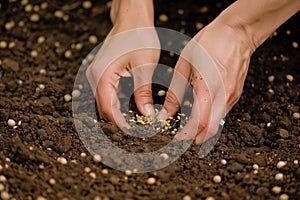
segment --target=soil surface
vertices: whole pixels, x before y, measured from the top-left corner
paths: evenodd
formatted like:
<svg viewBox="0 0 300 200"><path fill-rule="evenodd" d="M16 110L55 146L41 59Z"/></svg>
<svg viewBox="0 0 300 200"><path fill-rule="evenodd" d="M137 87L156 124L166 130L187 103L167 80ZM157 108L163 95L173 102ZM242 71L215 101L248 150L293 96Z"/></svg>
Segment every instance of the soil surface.
<svg viewBox="0 0 300 200"><path fill-rule="evenodd" d="M296 15L279 28L253 55L242 95L239 101L226 118L226 123L220 138L212 151L202 159L198 158L199 146L193 145L177 160L165 168L152 172L131 175L110 168L97 161L84 146L74 125L72 113L72 103L66 95L72 95L74 81L82 61L95 46L104 39L112 26L109 17L110 1L91 1L91 6L76 0L65 1L51 0L21 1L5 0L0 2L0 189L1 199L91 199L95 200L104 199L185 199L288 199L300 199L300 151L299 92L300 84L299 55L300 15ZM155 0L156 25L183 32L191 37L197 33L202 25L207 25L232 1L169 1ZM118 128L109 122L100 121L107 135L116 145L134 152L149 151L162 146L173 138L173 134L162 134L148 140L134 139L124 135ZM160 62L173 67L176 60L163 55ZM216 174L221 177L221 183L215 183L213 179ZM168 21L160 20L160 14L168 15ZM284 161L285 165L280 168L276 167L279 161ZM279 172L283 174L283 179L275 180L280 176ZM149 178L154 178L153 184L149 184ZM16 124L8 125L12 118Z"/></svg>

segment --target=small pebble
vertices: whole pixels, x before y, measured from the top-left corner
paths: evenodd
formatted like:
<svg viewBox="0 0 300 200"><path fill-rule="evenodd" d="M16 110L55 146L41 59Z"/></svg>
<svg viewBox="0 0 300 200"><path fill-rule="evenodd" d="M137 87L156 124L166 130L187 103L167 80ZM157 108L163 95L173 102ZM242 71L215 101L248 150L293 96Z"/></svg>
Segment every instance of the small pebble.
<svg viewBox="0 0 300 200"><path fill-rule="evenodd" d="M60 10L56 10L54 13L54 16L58 18L63 18L64 14L64 12Z"/></svg>
<svg viewBox="0 0 300 200"><path fill-rule="evenodd" d="M30 21L34 22L38 22L40 20L40 16L37 14L32 14L30 17Z"/></svg>
<svg viewBox="0 0 300 200"><path fill-rule="evenodd" d="M30 53L31 57L37 57L38 53L36 50L32 50Z"/></svg>
<svg viewBox="0 0 300 200"><path fill-rule="evenodd" d="M275 78L273 75L272 75L268 77L268 81L271 82L273 82Z"/></svg>
<svg viewBox="0 0 300 200"><path fill-rule="evenodd" d="M272 189L272 192L276 194L279 194L280 193L282 188L278 186L274 186Z"/></svg>
<svg viewBox="0 0 300 200"><path fill-rule="evenodd" d="M213 177L213 181L216 183L220 183L221 181L221 176L217 175Z"/></svg>
<svg viewBox="0 0 300 200"><path fill-rule="evenodd" d="M84 7L82 8L89 9L92 7L92 3L89 1L83 1L82 6Z"/></svg>
<svg viewBox="0 0 300 200"><path fill-rule="evenodd" d="M289 198L290 197L286 194L281 194L279 198L281 200L288 200Z"/></svg>
<svg viewBox="0 0 300 200"><path fill-rule="evenodd" d="M45 41L45 37L43 36L39 36L37 40L37 43L41 44L42 43Z"/></svg>
<svg viewBox="0 0 300 200"><path fill-rule="evenodd" d="M159 155L161 156L159 157L161 157L165 160L166 160L169 158L168 154L164 153L163 153Z"/></svg>
<svg viewBox="0 0 300 200"><path fill-rule="evenodd" d="M93 157L94 162L98 163L99 162L101 161L101 156L99 154L95 154Z"/></svg>
<svg viewBox="0 0 300 200"><path fill-rule="evenodd" d="M224 159L221 159L221 163L222 165L226 165L227 163L228 162Z"/></svg>
<svg viewBox="0 0 300 200"><path fill-rule="evenodd" d="M7 48L7 42L5 41L0 41L0 48L5 49L3 48Z"/></svg>
<svg viewBox="0 0 300 200"><path fill-rule="evenodd" d="M288 74L287 76L286 74L286 79L291 82L292 82L294 78L293 77L293 76Z"/></svg>
<svg viewBox="0 0 300 200"><path fill-rule="evenodd" d="M66 158L62 157L58 157L57 160L59 163L64 165L68 163L67 162Z"/></svg>
<svg viewBox="0 0 300 200"><path fill-rule="evenodd" d="M300 118L300 114L297 112L295 113L293 113L293 118L298 119Z"/></svg>
<svg viewBox="0 0 300 200"><path fill-rule="evenodd" d="M153 177L151 177L147 179L147 184L152 185L156 183L156 179Z"/></svg>
<svg viewBox="0 0 300 200"><path fill-rule="evenodd" d="M159 20L163 22L167 22L168 20L168 16L166 14L163 14L159 15Z"/></svg>
<svg viewBox="0 0 300 200"><path fill-rule="evenodd" d="M192 200L192 197L188 195L186 195L181 199L184 200Z"/></svg>
<svg viewBox="0 0 300 200"><path fill-rule="evenodd" d="M163 90L159 90L161 91L158 91L158 96L163 96L167 93Z"/></svg>
<svg viewBox="0 0 300 200"><path fill-rule="evenodd" d="M98 40L97 36L93 35L91 35L90 37L89 35L88 41L92 44L97 44Z"/></svg>
<svg viewBox="0 0 300 200"><path fill-rule="evenodd" d="M49 184L54 185L56 184L56 180L52 178L49 179Z"/></svg>
<svg viewBox="0 0 300 200"><path fill-rule="evenodd" d="M96 179L96 173L92 172L90 174L89 172L89 176L93 179Z"/></svg>
<svg viewBox="0 0 300 200"><path fill-rule="evenodd" d="M296 42L292 42L292 46L295 48L298 48L298 43Z"/></svg>
<svg viewBox="0 0 300 200"><path fill-rule="evenodd" d="M71 95L67 94L63 96L65 97L64 98L65 102L67 102L71 101L72 98Z"/></svg>
<svg viewBox="0 0 300 200"><path fill-rule="evenodd" d="M107 175L109 173L108 169L104 169L100 172L104 175Z"/></svg>
<svg viewBox="0 0 300 200"><path fill-rule="evenodd" d="M2 200L6 200L10 199L10 194L8 192L4 191L2 191L1 194L1 198Z"/></svg>
<svg viewBox="0 0 300 200"><path fill-rule="evenodd" d="M278 181L283 179L283 174L281 173L277 173L275 176L275 180L277 180Z"/></svg>
<svg viewBox="0 0 300 200"><path fill-rule="evenodd" d="M71 58L72 54L71 50L66 50L64 54L65 58L69 58L67 59Z"/></svg>
<svg viewBox="0 0 300 200"><path fill-rule="evenodd" d="M125 172L126 176L131 176L132 175L132 171L130 170L126 170Z"/></svg>
<svg viewBox="0 0 300 200"><path fill-rule="evenodd" d="M8 119L7 123L9 125L7 126L14 127L16 124L15 120L11 119Z"/></svg>
<svg viewBox="0 0 300 200"><path fill-rule="evenodd" d="M277 164L277 168L279 169L285 166L286 164L287 163L283 161L279 161Z"/></svg>
<svg viewBox="0 0 300 200"><path fill-rule="evenodd" d="M72 97L75 98L79 97L80 95L80 91L78 90L73 90L72 93Z"/></svg>
<svg viewBox="0 0 300 200"><path fill-rule="evenodd" d="M253 168L254 170L258 170L259 168L260 167L256 164L253 164Z"/></svg>

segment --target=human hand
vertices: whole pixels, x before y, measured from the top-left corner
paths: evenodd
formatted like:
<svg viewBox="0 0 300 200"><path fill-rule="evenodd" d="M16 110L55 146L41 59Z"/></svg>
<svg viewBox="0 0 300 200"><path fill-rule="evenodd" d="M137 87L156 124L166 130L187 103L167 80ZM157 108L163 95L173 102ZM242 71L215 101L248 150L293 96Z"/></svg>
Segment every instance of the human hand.
<svg viewBox="0 0 300 200"><path fill-rule="evenodd" d="M122 76L132 76L134 81L134 96L137 107L142 114L147 115L154 115L151 85L152 75L159 59L160 53L160 44L153 22L153 6L150 1L123 1L113 1L114 10L112 7L111 14L112 20L114 25L96 56L93 62L86 71L86 75L94 93L100 115L108 120L113 122L121 128L125 127L130 128L123 116L120 110L120 103L117 93L119 81ZM137 5L140 9L135 9Z"/></svg>

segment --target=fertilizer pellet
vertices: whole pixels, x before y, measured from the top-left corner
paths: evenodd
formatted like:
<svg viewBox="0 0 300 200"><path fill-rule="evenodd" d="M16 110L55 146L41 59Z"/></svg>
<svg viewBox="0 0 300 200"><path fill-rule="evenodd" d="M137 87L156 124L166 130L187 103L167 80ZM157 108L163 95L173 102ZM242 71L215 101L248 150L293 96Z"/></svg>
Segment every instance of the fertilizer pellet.
<svg viewBox="0 0 300 200"><path fill-rule="evenodd" d="M188 195L186 195L181 199L184 200L192 200L192 197Z"/></svg>
<svg viewBox="0 0 300 200"><path fill-rule="evenodd" d="M42 75L45 75L46 74L46 70L44 69L40 69L39 73Z"/></svg>
<svg viewBox="0 0 300 200"><path fill-rule="evenodd" d="M273 82L275 78L273 75L272 75L268 77L268 81L271 82Z"/></svg>
<svg viewBox="0 0 300 200"><path fill-rule="evenodd" d="M49 184L54 185L56 184L56 180L54 178L50 178L49 180Z"/></svg>
<svg viewBox="0 0 300 200"><path fill-rule="evenodd" d="M178 9L178 13L179 15L183 15L184 14L184 10L182 9Z"/></svg>
<svg viewBox="0 0 300 200"><path fill-rule="evenodd" d="M224 159L222 159L221 162L222 165L226 165L227 163L228 162Z"/></svg>
<svg viewBox="0 0 300 200"><path fill-rule="evenodd" d="M82 3L82 7L86 9L90 9L92 7L92 3L89 1L85 1Z"/></svg>
<svg viewBox="0 0 300 200"><path fill-rule="evenodd" d="M93 35L91 35L91 37L90 35L88 39L91 44L97 44L98 40L97 36Z"/></svg>
<svg viewBox="0 0 300 200"><path fill-rule="evenodd" d="M9 31L10 30L15 26L15 22L14 21L10 21L10 22L5 23L5 29Z"/></svg>
<svg viewBox="0 0 300 200"><path fill-rule="evenodd" d="M165 160L166 160L169 158L168 154L164 153L163 153L159 155L161 156L159 157L161 157Z"/></svg>
<svg viewBox="0 0 300 200"><path fill-rule="evenodd" d="M272 192L276 194L279 194L280 193L282 188L278 186L274 186L272 189Z"/></svg>
<svg viewBox="0 0 300 200"><path fill-rule="evenodd" d="M9 125L7 126L14 127L16 124L15 120L11 119L8 119L7 123Z"/></svg>
<svg viewBox="0 0 300 200"><path fill-rule="evenodd" d="M151 177L147 179L147 184L152 185L156 183L156 179L153 177Z"/></svg>
<svg viewBox="0 0 300 200"><path fill-rule="evenodd" d="M72 97L75 98L79 97L81 93L80 92L79 90L73 90L72 93Z"/></svg>
<svg viewBox="0 0 300 200"><path fill-rule="evenodd" d="M96 173L92 172L90 174L89 172L89 176L93 179L96 179L97 175L96 177Z"/></svg>
<svg viewBox="0 0 300 200"><path fill-rule="evenodd" d="M58 157L57 160L60 164L66 165L67 163L67 162L66 158L62 157Z"/></svg>
<svg viewBox="0 0 300 200"><path fill-rule="evenodd" d="M213 177L213 181L216 183L220 183L221 181L221 176L217 175Z"/></svg>
<svg viewBox="0 0 300 200"><path fill-rule="evenodd" d="M38 22L40 20L40 16L37 14L32 14L30 17L30 21L34 22Z"/></svg>
<svg viewBox="0 0 300 200"><path fill-rule="evenodd" d="M85 156L86 158L86 153L82 152L80 155L80 157L84 158Z"/></svg>
<svg viewBox="0 0 300 200"><path fill-rule="evenodd" d="M296 113L293 113L293 118L298 119L300 118L300 114L298 112L294 112Z"/></svg>
<svg viewBox="0 0 300 200"><path fill-rule="evenodd" d="M293 162L296 166L297 164L298 166L299 162L298 160L294 160Z"/></svg>
<svg viewBox="0 0 300 200"><path fill-rule="evenodd" d="M131 176L132 175L132 171L130 170L125 170L126 177L127 176Z"/></svg>
<svg viewBox="0 0 300 200"><path fill-rule="evenodd" d="M67 102L71 101L72 98L71 95L67 94L63 96L65 97L64 98L65 102Z"/></svg>
<svg viewBox="0 0 300 200"><path fill-rule="evenodd" d="M277 180L278 181L283 179L283 174L281 173L277 173L275 176L275 180Z"/></svg>
<svg viewBox="0 0 300 200"><path fill-rule="evenodd" d="M159 15L159 20L163 22L167 22L168 20L168 16L166 14L163 14Z"/></svg>
<svg viewBox="0 0 300 200"><path fill-rule="evenodd" d="M46 198L42 196L39 196L35 199L38 200L48 200Z"/></svg>
<svg viewBox="0 0 300 200"><path fill-rule="evenodd" d="M298 48L298 46L299 46L297 42L292 42L293 49L294 48Z"/></svg>
<svg viewBox="0 0 300 200"><path fill-rule="evenodd" d="M0 182L6 182L7 180L5 176L4 175L0 175Z"/></svg>
<svg viewBox="0 0 300 200"><path fill-rule="evenodd" d="M54 13L54 16L58 18L63 18L64 14L64 12L60 10L56 10Z"/></svg>
<svg viewBox="0 0 300 200"><path fill-rule="evenodd" d="M288 200L289 198L290 197L286 194L281 194L279 198L281 200Z"/></svg>
<svg viewBox="0 0 300 200"><path fill-rule="evenodd" d="M158 96L163 96L167 93L163 90L159 90L161 91L158 91Z"/></svg>
<svg viewBox="0 0 300 200"><path fill-rule="evenodd" d="M199 22L196 23L196 28L199 30L203 28L204 26L204 24Z"/></svg>
<svg viewBox="0 0 300 200"><path fill-rule="evenodd" d="M43 36L39 36L37 39L37 43L41 44L42 43L45 41L45 37Z"/></svg>
<svg viewBox="0 0 300 200"><path fill-rule="evenodd" d="M286 164L287 163L283 161L279 161L277 164L277 168L279 169L285 166Z"/></svg>
<svg viewBox="0 0 300 200"><path fill-rule="evenodd" d="M259 168L260 167L256 164L253 164L253 168L254 170L258 170Z"/></svg>
<svg viewBox="0 0 300 200"><path fill-rule="evenodd" d="M205 199L206 200L215 200L215 198L210 196Z"/></svg>
<svg viewBox="0 0 300 200"><path fill-rule="evenodd" d="M286 79L291 82L294 80L293 76L289 74L287 76L286 74Z"/></svg>
<svg viewBox="0 0 300 200"><path fill-rule="evenodd" d="M0 41L0 48L5 49L3 48L7 48L7 42L5 41Z"/></svg>
<svg viewBox="0 0 300 200"><path fill-rule="evenodd" d="M5 187L1 182L0 184L0 191L2 191L6 188Z"/></svg>
<svg viewBox="0 0 300 200"><path fill-rule="evenodd" d="M70 58L72 57L72 54L71 50L66 50L64 54L65 58L69 59Z"/></svg>
<svg viewBox="0 0 300 200"><path fill-rule="evenodd" d="M8 192L4 191L2 191L1 194L1 198L2 200L6 200L10 199L10 194Z"/></svg>
<svg viewBox="0 0 300 200"><path fill-rule="evenodd" d="M109 173L108 169L104 169L100 172L104 175L107 175Z"/></svg>
<svg viewBox="0 0 300 200"><path fill-rule="evenodd" d="M8 47L8 48L12 49L11 48L15 47L16 43L14 42L9 42Z"/></svg>
<svg viewBox="0 0 300 200"><path fill-rule="evenodd" d="M84 170L85 173L90 173L91 171L92 170L88 167L85 167Z"/></svg>
<svg viewBox="0 0 300 200"><path fill-rule="evenodd" d="M25 12L31 12L33 8L34 7L30 4L29 4L25 6L25 9L24 7Z"/></svg>
<svg viewBox="0 0 300 200"><path fill-rule="evenodd" d="M101 161L101 156L99 154L95 154L93 157L94 162L98 163L99 162Z"/></svg>
<svg viewBox="0 0 300 200"><path fill-rule="evenodd" d="M30 53L31 57L37 57L38 53L36 50L32 50Z"/></svg>

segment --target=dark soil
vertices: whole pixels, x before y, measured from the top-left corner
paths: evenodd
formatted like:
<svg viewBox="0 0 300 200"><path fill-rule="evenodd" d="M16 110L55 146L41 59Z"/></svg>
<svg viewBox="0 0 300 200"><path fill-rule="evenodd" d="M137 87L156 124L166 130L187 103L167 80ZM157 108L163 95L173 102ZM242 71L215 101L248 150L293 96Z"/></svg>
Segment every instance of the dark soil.
<svg viewBox="0 0 300 200"><path fill-rule="evenodd" d="M72 114L72 102L64 101L64 95L72 93L75 78L82 61L94 47L88 40L90 35L96 35L99 42L103 40L111 27L108 4L103 1L92 1L91 9L84 9L80 1L44 1L38 0L30 2L33 11L25 12L26 1L0 1L0 92L0 198L5 199L6 191L12 199L96 199L183 199L187 195L194 199L204 199L211 196L217 199L279 199L281 194L287 194L290 199L300 199L300 167L295 160L300 160L300 122L295 113L299 113L299 88L300 84L299 57L300 53L299 48L292 47L293 42L299 43L300 30L299 25L300 18L299 13L288 21L254 53L242 96L226 118L226 123L221 136L213 150L203 159L198 158L199 147L194 145L182 156L170 166L151 173L133 174L127 177L124 172L117 171L93 160L92 156L82 143L75 129ZM191 37L198 32L196 22L207 24L215 18L232 1L199 1L191 0L178 2L157 0L155 4L156 10L156 25L184 32ZM162 145L174 136L169 134L162 135L148 142L138 141L136 146L127 145L126 138L113 124L101 121L101 124L106 133L117 145L138 152ZM162 63L173 66L176 60L162 57ZM168 22L162 22L157 18L161 14L167 14L169 18ZM55 10L63 10L65 18L54 17ZM68 161L66 166L57 162L57 157L64 157ZM32 22L29 17L36 12L40 17L37 22ZM213 182L214 175L220 175L223 180L218 184ZM14 128L7 125L8 119L14 119L17 124ZM286 165L278 170L276 166L278 161L287 161ZM146 181L150 177L156 177L156 183L150 186ZM274 186L282 187L279 195L271 191ZM282 180L275 180L275 175L280 172L284 175ZM44 43L36 43L39 36L45 36ZM31 57L31 50L37 51L38 57ZM66 58L65 50L71 50L71 57ZM83 48L79 50L74 47L79 43L83 44ZM227 159L227 165L221 165L221 159ZM285 75L293 75L293 81L287 79ZM272 83L268 79L272 74L275 78ZM260 166L256 172L253 168L253 164ZM184 13L179 15L178 9L183 9ZM86 167L90 168L92 175ZM7 42L6 48L3 41Z"/></svg>

